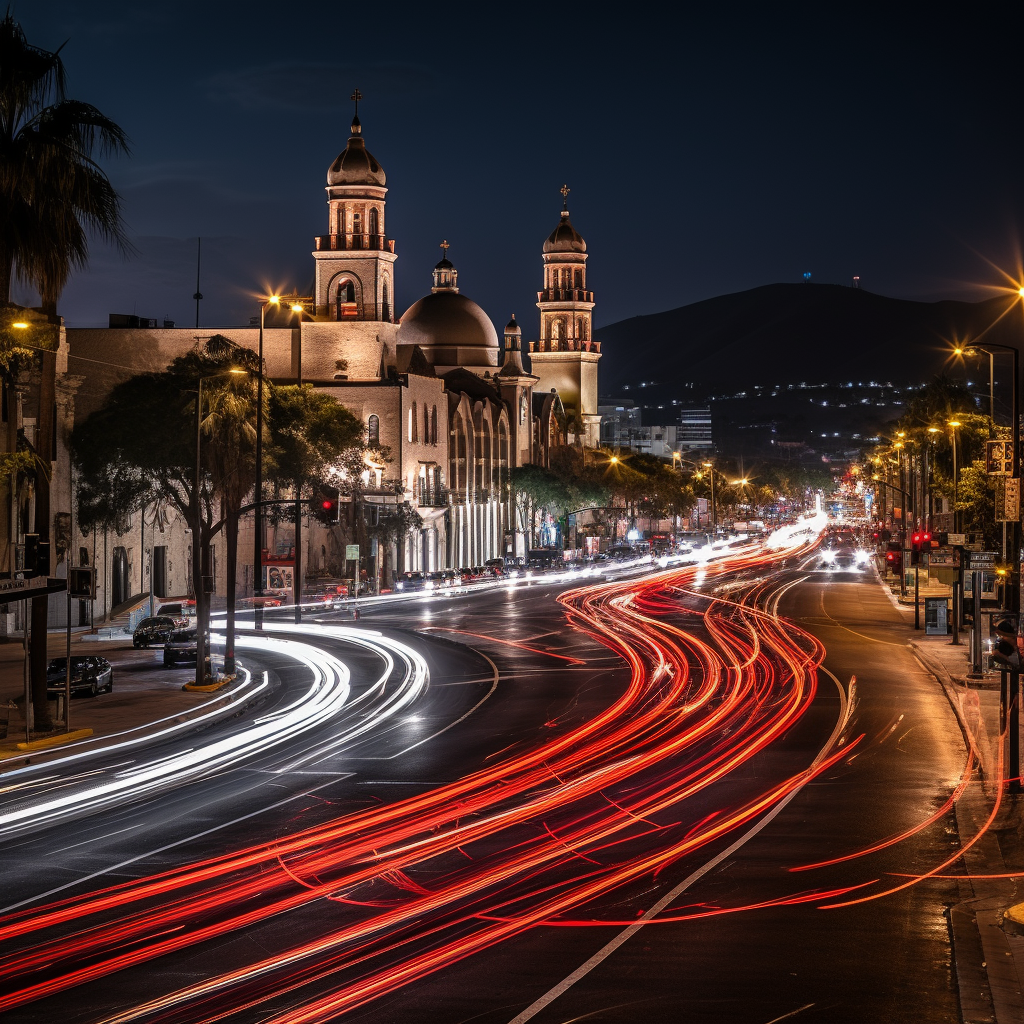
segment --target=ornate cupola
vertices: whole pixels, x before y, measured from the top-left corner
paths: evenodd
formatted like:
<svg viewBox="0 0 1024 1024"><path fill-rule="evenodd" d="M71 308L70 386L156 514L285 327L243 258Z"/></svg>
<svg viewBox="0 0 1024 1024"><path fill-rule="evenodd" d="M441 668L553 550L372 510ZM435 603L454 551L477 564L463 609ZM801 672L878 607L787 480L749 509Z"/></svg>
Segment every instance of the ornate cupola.
<svg viewBox="0 0 1024 1024"><path fill-rule="evenodd" d="M395 242L385 234L386 176L383 169L366 147L358 112L358 104L363 95L356 89L350 97L356 104L347 145L327 171L328 233L315 239L317 317L329 320L371 320L393 322Z"/></svg>
<svg viewBox="0 0 1024 1024"><path fill-rule="evenodd" d="M541 380L537 390L557 389L564 408L571 416L577 434L587 445L598 446L600 417L597 411L597 365L600 358L600 343L592 338L592 320L595 296L587 287L587 243L571 223L567 202L569 187L562 185L563 206L558 224L544 243L542 248L543 288L537 294L540 313L540 339L530 343L531 367Z"/></svg>
<svg viewBox="0 0 1024 1024"><path fill-rule="evenodd" d="M447 255L450 246L446 239L439 244L443 254L442 258L435 266L433 272L433 285L431 291L435 294L439 292L451 292L458 293L458 273L453 264L448 260Z"/></svg>
<svg viewBox="0 0 1024 1024"><path fill-rule="evenodd" d="M500 373L504 375L520 375L526 373L522 362L521 331L513 314L509 322L504 329L504 361Z"/></svg>

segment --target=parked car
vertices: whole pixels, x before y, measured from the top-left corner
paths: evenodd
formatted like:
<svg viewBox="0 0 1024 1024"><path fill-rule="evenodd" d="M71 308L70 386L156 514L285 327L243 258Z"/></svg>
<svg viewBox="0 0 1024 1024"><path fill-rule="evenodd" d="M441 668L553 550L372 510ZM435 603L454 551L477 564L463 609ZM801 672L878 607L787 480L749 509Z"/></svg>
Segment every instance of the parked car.
<svg viewBox="0 0 1024 1024"><path fill-rule="evenodd" d="M100 692L112 692L113 686L112 666L103 658L96 656L73 656L71 660L71 685L72 693L83 691L94 697ZM48 693L64 693L66 682L66 657L52 659L48 662L46 674Z"/></svg>
<svg viewBox="0 0 1024 1024"><path fill-rule="evenodd" d="M163 662L166 667L170 667L178 663L195 664L197 657L197 630L195 626L183 629L176 630L166 642L164 646Z"/></svg>
<svg viewBox="0 0 1024 1024"><path fill-rule="evenodd" d="M421 591L425 589L432 589L432 586L428 588L430 582L423 573L410 571L401 574L395 581L395 590L401 592L405 593Z"/></svg>
<svg viewBox="0 0 1024 1024"><path fill-rule="evenodd" d="M165 643L174 631L181 628L183 624L177 621L171 615L157 615L142 619L137 626L133 634L133 647L137 649Z"/></svg>

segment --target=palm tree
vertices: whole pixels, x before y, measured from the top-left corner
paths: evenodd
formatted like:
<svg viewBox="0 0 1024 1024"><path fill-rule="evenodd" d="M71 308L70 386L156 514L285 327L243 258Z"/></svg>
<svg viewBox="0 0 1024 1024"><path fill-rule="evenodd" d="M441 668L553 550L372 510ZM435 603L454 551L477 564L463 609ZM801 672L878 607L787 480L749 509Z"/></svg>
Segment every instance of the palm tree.
<svg viewBox="0 0 1024 1024"><path fill-rule="evenodd" d="M45 312L52 313L72 270L87 264L90 232L128 251L117 193L93 155L128 154L128 139L120 127L91 105L65 97L65 72L59 55L28 44L22 29L9 13L0 21L0 301L10 303L12 276L38 289Z"/></svg>
<svg viewBox="0 0 1024 1024"><path fill-rule="evenodd" d="M57 301L73 270L87 263L89 233L94 233L128 252L118 195L93 155L129 152L125 132L94 107L66 97L64 68L59 54L29 44L23 31L8 11L0 23L0 302L9 306L13 276L38 290L44 313L56 318ZM37 727L49 727L45 677L46 657L47 600L45 596L32 600L32 693ZM56 372L56 352L39 344L41 364L36 450L46 463L53 443ZM41 541L49 539L50 503L49 474L44 471L36 475L36 530Z"/></svg>

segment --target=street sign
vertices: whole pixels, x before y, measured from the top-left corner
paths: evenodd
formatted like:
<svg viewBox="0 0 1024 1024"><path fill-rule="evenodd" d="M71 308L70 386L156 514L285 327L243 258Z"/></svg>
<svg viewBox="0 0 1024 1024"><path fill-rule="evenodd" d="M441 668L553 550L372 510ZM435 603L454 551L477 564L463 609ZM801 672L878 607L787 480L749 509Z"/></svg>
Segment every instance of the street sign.
<svg viewBox="0 0 1024 1024"><path fill-rule="evenodd" d="M1016 522L1020 520L1020 479L1016 477L1002 477L997 480L995 508L995 522Z"/></svg>
<svg viewBox="0 0 1024 1024"><path fill-rule="evenodd" d="M988 440L986 444L986 474L992 476L1012 476L1013 470L1013 441L997 440Z"/></svg>
<svg viewBox="0 0 1024 1024"><path fill-rule="evenodd" d="M969 553L969 563L967 567L970 570L981 570L991 568L997 564L999 557L999 553L992 551L973 551Z"/></svg>
<svg viewBox="0 0 1024 1024"><path fill-rule="evenodd" d="M945 546L933 549L929 554L929 566L932 568L940 567L945 568L959 568L960 564L960 552L954 547Z"/></svg>
<svg viewBox="0 0 1024 1024"><path fill-rule="evenodd" d="M66 588L66 581L60 578L40 577L34 577L30 579L0 579L0 606L9 602L33 598L42 594L63 592Z"/></svg>
<svg viewBox="0 0 1024 1024"><path fill-rule="evenodd" d="M960 547L967 543L967 534L953 533L945 533L940 537L944 538L944 543L948 545Z"/></svg>
<svg viewBox="0 0 1024 1024"><path fill-rule="evenodd" d="M360 549L358 544L348 544L346 547L346 561L359 561L359 553Z"/></svg>

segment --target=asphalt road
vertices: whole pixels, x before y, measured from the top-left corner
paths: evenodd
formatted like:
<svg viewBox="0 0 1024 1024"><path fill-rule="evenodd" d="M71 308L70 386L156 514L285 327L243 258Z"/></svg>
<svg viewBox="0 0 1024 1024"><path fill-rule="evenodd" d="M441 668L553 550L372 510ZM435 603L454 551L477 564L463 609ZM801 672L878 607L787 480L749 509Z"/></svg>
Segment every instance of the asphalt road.
<svg viewBox="0 0 1024 1024"><path fill-rule="evenodd" d="M819 909L823 901L784 903L803 892L856 888L833 903L875 893L946 860L957 841L951 812L917 831L947 801L964 765L965 749L954 717L939 689L906 648L906 629L873 577L817 571L814 558L781 570L769 583L781 611L825 644L827 673L797 724L685 805L693 826L803 771L828 743L845 708L851 708L842 737L851 753L800 788L783 807L587 904L588 927L535 927L464 959L441 964L408 986L393 986L344 1017L356 1021L479 1022L658 1021L959 1021L945 908L958 900L954 881L930 880L885 897L837 909ZM364 614L361 625L410 642L430 664L430 687L410 708L350 744L330 750L335 722L284 747L149 802L139 802L15 838L2 847L7 908L49 891L51 899L148 876L428 793L591 722L627 690L630 674L624 661L586 633L568 627L554 587L541 587L408 601ZM311 940L342 907L320 901L7 1013L6 1021L94 1021L215 972L241 969L254 958ZM223 729L238 729L309 684L302 670L262 654L274 683L271 694ZM233 1015L232 1020L264 1020L332 987L330 976ZM702 608L702 598L676 594L661 616L702 637L706 628L687 613ZM662 916L689 916L691 920L648 924L627 933L625 926L671 890L679 890ZM381 666L342 643L326 642L361 680L371 679ZM733 600L766 574L762 569L704 580L702 591L727 582ZM904 838L871 854L809 871L790 870L861 851L902 833ZM481 864L506 854L497 838L472 852ZM561 871L585 872L588 860L570 856ZM199 1020L194 1008L152 1019ZM412 935L412 950L428 949L428 938ZM568 824L551 815L553 833Z"/></svg>

